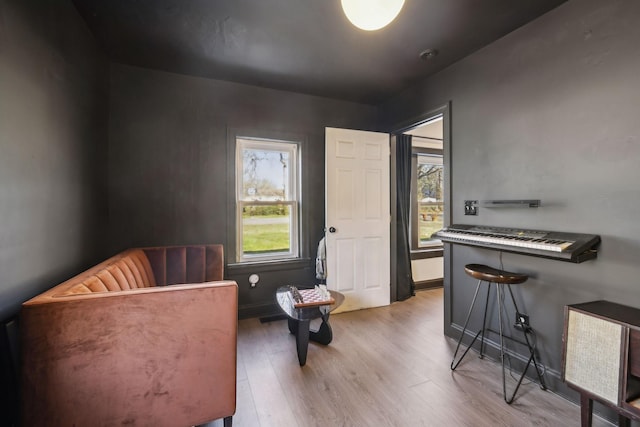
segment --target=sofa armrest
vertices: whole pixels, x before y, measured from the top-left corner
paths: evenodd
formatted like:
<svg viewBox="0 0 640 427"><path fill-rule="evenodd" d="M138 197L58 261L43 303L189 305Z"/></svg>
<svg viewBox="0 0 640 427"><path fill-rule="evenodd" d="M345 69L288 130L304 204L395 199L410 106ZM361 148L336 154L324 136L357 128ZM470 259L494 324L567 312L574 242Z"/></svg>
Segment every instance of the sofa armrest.
<svg viewBox="0 0 640 427"><path fill-rule="evenodd" d="M230 280L210 283L179 285L67 296L31 301L24 304L21 312L23 416L23 425L94 425L98 422L105 425L151 425L160 426L193 425L233 415L235 411L238 285Z"/></svg>

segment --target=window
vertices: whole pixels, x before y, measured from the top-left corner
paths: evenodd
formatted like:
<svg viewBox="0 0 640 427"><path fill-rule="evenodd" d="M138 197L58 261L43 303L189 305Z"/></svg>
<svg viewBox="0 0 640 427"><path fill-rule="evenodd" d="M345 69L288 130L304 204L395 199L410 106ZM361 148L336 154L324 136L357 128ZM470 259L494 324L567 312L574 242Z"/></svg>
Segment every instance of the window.
<svg viewBox="0 0 640 427"><path fill-rule="evenodd" d="M444 203L443 198L443 186L444 174L442 153L428 152L417 152L415 164L415 202L411 209L417 214L413 215L414 221L413 245L414 249L428 248L441 245L440 240L430 238L433 233L443 228Z"/></svg>
<svg viewBox="0 0 640 427"><path fill-rule="evenodd" d="M236 137L236 262L245 262L290 259L299 257L299 219L300 205L299 144L295 142Z"/></svg>
<svg viewBox="0 0 640 427"><path fill-rule="evenodd" d="M445 117L442 112L429 117L405 133L411 136L412 158L412 175L411 196L412 202L410 207L411 219L411 250L417 251L431 252L433 256L438 251L442 252L442 244L440 240L431 238L433 233L443 228L444 223L445 197L444 179L445 175L443 158L444 152Z"/></svg>

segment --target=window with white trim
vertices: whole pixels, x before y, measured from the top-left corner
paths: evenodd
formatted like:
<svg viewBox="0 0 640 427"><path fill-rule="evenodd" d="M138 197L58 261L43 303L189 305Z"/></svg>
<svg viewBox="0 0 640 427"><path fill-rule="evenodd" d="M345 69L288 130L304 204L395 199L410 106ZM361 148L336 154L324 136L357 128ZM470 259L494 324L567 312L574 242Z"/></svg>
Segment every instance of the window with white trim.
<svg viewBox="0 0 640 427"><path fill-rule="evenodd" d="M300 177L299 156L299 143L295 142L242 137L236 137L236 262L252 262L291 259L299 258Z"/></svg>
<svg viewBox="0 0 640 427"><path fill-rule="evenodd" d="M413 229L417 232L413 236L413 247L416 249L422 249L437 246L441 246L441 241L437 239L432 239L431 235L435 232L443 228L443 220L444 210L443 195L444 191L443 184L444 175L442 154L431 152L432 153L424 152L416 154L415 160L416 192L414 202L413 211L417 213Z"/></svg>

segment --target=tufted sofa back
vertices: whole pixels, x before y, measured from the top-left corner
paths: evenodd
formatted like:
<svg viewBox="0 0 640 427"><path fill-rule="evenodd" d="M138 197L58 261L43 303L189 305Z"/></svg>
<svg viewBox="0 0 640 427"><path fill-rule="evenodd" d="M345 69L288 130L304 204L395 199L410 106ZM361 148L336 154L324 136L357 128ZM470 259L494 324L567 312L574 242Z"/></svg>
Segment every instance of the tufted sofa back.
<svg viewBox="0 0 640 427"><path fill-rule="evenodd" d="M198 283L219 280L223 280L223 261L224 257L222 245L216 244L213 245L173 246L149 248L144 248L143 250L150 263L157 285L169 285L187 283Z"/></svg>
<svg viewBox="0 0 640 427"><path fill-rule="evenodd" d="M63 296L96 292L119 291L137 288L156 286L156 281L148 259L143 250L139 249L134 249L123 253L110 259L103 268L92 274L80 277L78 283L73 284L55 295L53 296Z"/></svg>
<svg viewBox="0 0 640 427"><path fill-rule="evenodd" d="M174 246L129 249L68 280L41 294L38 298L52 298L91 293L120 291L157 286L191 283L199 283L223 280L224 265L223 246L218 244L206 245Z"/></svg>

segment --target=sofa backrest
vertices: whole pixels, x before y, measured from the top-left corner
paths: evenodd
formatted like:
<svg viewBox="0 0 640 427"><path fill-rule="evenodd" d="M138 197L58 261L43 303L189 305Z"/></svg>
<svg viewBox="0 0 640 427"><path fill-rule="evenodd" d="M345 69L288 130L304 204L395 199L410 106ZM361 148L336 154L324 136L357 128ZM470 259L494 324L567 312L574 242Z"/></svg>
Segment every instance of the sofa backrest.
<svg viewBox="0 0 640 427"><path fill-rule="evenodd" d="M212 244L208 245L172 246L161 247L143 248L144 253L149 260L157 285L166 285L190 283L198 283L223 280L224 264L223 246L219 244Z"/></svg>
<svg viewBox="0 0 640 427"><path fill-rule="evenodd" d="M118 291L146 287L155 286L156 282L148 259L143 250L139 249L133 249L124 252L111 258L104 263L100 264L102 268L92 274L78 276L77 284L71 283L71 286L61 286L58 292L51 296L63 296L96 292Z"/></svg>
<svg viewBox="0 0 640 427"><path fill-rule="evenodd" d="M52 298L103 292L108 292L176 284L199 283L223 280L224 272L224 261L223 246L219 244L204 245L174 246L141 248L130 249L120 253L37 296L40 301Z"/></svg>

